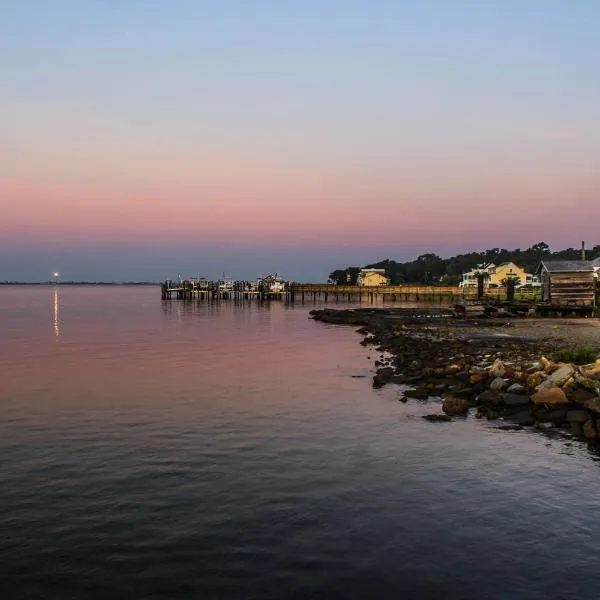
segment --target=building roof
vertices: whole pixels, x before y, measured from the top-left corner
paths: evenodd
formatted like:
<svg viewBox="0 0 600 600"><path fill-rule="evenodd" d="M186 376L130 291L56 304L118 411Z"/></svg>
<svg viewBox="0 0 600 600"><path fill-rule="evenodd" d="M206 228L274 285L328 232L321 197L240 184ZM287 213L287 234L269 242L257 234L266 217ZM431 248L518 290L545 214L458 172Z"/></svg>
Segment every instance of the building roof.
<svg viewBox="0 0 600 600"><path fill-rule="evenodd" d="M385 269L377 269L365 268L360 270L360 273L376 273L385 274Z"/></svg>
<svg viewBox="0 0 600 600"><path fill-rule="evenodd" d="M590 261L591 263L594 268L600 268L600 257L598 257Z"/></svg>
<svg viewBox="0 0 600 600"><path fill-rule="evenodd" d="M540 272L544 268L549 272L554 272L558 273L563 272L593 272L593 266L591 261L573 260L569 260L565 261L541 261L536 269L536 273Z"/></svg>

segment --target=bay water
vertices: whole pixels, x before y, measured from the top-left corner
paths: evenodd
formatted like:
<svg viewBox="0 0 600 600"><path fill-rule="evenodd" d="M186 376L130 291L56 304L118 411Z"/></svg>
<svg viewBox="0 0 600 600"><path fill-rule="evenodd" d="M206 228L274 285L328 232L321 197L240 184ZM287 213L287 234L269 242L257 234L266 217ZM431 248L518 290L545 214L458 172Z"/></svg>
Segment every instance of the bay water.
<svg viewBox="0 0 600 600"><path fill-rule="evenodd" d="M313 304L160 301L159 288L140 286L0 286L0 597L5 598L343 598L506 599L597 598L600 579L600 467L596 454L583 443L534 431L506 432L470 417L450 423L428 423L420 415L439 411L439 400L399 402L400 387L371 388L375 350L362 347L355 328L316 323L308 317Z"/></svg>

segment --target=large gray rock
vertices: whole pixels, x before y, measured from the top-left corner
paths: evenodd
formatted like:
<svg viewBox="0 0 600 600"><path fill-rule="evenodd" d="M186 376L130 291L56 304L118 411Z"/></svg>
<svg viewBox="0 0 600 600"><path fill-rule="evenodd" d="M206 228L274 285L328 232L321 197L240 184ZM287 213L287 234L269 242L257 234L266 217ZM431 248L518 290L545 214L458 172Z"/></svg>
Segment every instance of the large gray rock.
<svg viewBox="0 0 600 600"><path fill-rule="evenodd" d="M550 375L549 380L555 385L560 387L571 377L575 374L575 370L571 364L567 364L562 366Z"/></svg>
<svg viewBox="0 0 600 600"><path fill-rule="evenodd" d="M518 383L514 383L508 387L506 391L509 393L514 394L527 394L527 389L522 385Z"/></svg>
<svg viewBox="0 0 600 600"><path fill-rule="evenodd" d="M540 392L554 388L560 388L549 378L543 381L535 388L536 392Z"/></svg>
<svg viewBox="0 0 600 600"><path fill-rule="evenodd" d="M509 406L513 406L526 405L530 403L530 399L529 396L518 394L510 393L506 392L501 394L501 398L504 403Z"/></svg>
<svg viewBox="0 0 600 600"><path fill-rule="evenodd" d="M492 390L496 391L500 391L504 389L508 386L508 382L504 379L501 377L497 377L492 380L492 381L489 386L489 389Z"/></svg>

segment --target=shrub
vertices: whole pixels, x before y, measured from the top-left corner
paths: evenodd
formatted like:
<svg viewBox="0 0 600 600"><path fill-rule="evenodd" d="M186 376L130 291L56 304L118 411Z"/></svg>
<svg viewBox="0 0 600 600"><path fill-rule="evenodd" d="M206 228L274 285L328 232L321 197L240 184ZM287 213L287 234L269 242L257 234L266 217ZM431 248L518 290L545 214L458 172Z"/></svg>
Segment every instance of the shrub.
<svg viewBox="0 0 600 600"><path fill-rule="evenodd" d="M585 364L594 362L597 357L597 353L592 348L588 347L579 346L572 349L560 349L553 353L552 358L554 362L566 362L578 364Z"/></svg>

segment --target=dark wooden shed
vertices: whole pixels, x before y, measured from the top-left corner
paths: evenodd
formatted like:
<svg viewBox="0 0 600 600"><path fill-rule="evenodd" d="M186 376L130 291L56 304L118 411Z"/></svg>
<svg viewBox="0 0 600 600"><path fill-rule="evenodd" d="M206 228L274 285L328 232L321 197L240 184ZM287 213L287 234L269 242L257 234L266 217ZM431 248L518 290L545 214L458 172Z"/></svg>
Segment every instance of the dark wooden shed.
<svg viewBox="0 0 600 600"><path fill-rule="evenodd" d="M592 312L595 306L595 288L594 269L590 261L574 260L570 261L541 261L535 272L540 278L544 303L548 303L551 308L580 310Z"/></svg>

